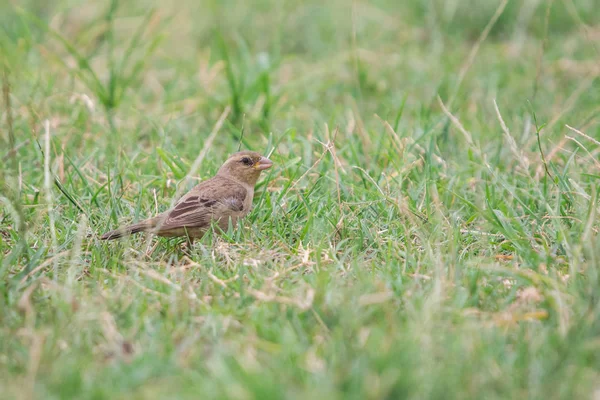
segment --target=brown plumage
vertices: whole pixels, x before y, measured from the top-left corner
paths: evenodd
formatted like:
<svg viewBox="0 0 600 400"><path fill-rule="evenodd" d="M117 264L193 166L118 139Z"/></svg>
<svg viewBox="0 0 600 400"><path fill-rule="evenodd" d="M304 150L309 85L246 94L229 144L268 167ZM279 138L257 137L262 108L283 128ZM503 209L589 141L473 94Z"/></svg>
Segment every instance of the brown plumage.
<svg viewBox="0 0 600 400"><path fill-rule="evenodd" d="M186 236L191 239L202 237L212 222L216 222L222 230L226 230L231 222L235 226L238 219L248 214L251 209L255 185L262 171L271 167L273 162L257 153L249 151L243 151L234 154L225 162L214 177L200 183L183 196L173 208L152 218L105 233L100 239L105 240L110 240L140 232L149 232L164 237Z"/></svg>

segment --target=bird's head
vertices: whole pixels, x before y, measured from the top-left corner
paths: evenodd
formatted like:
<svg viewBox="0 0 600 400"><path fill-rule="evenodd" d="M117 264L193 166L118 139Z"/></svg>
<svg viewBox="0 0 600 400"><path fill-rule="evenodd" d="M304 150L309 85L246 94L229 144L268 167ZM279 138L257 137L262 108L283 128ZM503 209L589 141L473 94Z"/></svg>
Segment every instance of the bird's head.
<svg viewBox="0 0 600 400"><path fill-rule="evenodd" d="M248 151L243 151L231 155L218 171L218 175L222 175L240 182L254 186L259 178L261 171L268 169L273 165L272 161L256 152Z"/></svg>

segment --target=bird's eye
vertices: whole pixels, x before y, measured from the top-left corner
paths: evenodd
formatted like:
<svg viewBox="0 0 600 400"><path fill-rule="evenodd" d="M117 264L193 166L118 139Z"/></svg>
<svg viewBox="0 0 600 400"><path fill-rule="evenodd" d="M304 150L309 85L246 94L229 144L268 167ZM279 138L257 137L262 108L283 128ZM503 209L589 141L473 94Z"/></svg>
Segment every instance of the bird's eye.
<svg viewBox="0 0 600 400"><path fill-rule="evenodd" d="M250 158L246 157L243 157L245 158L241 158L243 159L241 160L243 164L248 165L252 165L252 160Z"/></svg>

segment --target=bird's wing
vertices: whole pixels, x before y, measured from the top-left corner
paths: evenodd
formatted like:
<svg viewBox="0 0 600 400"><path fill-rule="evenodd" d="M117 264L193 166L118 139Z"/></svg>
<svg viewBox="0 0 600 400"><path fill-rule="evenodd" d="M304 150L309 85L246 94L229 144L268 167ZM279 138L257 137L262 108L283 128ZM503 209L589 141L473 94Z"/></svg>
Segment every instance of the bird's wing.
<svg viewBox="0 0 600 400"><path fill-rule="evenodd" d="M168 230L180 228L199 228L208 227L212 220L216 220L243 212L244 201L247 195L247 190L241 185L235 182L227 180L211 180L202 183L188 193L178 202L174 208L166 213L164 221L160 225L159 230Z"/></svg>

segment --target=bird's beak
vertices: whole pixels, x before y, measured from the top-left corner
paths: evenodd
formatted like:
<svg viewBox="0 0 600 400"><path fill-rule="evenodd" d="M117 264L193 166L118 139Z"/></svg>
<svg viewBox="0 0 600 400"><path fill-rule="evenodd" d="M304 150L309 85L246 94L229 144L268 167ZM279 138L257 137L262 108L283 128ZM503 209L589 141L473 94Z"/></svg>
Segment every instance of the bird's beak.
<svg viewBox="0 0 600 400"><path fill-rule="evenodd" d="M269 159L265 157L261 157L259 161L254 164L254 168L260 171L265 170L269 168L273 165L273 162Z"/></svg>

